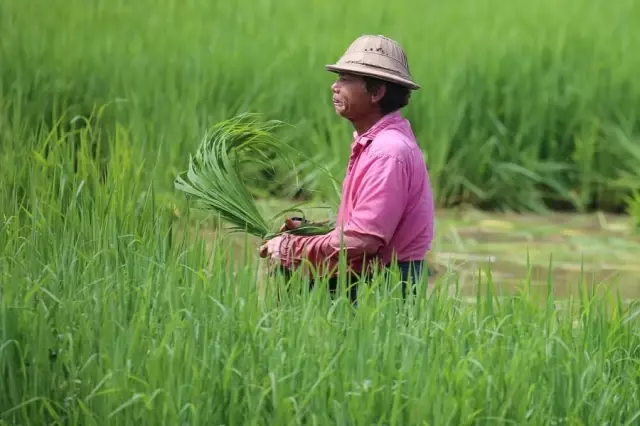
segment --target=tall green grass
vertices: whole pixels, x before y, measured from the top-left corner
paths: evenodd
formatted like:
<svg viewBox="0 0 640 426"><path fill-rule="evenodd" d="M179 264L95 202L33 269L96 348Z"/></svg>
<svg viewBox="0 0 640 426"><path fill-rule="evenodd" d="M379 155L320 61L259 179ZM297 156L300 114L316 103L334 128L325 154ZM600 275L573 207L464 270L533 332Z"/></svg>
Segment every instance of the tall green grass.
<svg viewBox="0 0 640 426"><path fill-rule="evenodd" d="M439 425L576 424L636 424L640 418L640 307L591 289L587 282L574 284L582 290L574 300L557 301L553 296L553 282L542 293L526 283L512 295L496 294L491 279L481 281L473 301L460 298L455 283L446 278L430 283L429 297L422 282L417 300L400 301L400 289L384 287L380 278L362 291L356 308L344 296L332 300L321 286L309 293L299 276L286 283L276 276L263 282L264 294L257 290L255 252L231 253L224 240L183 239L188 221L176 221L145 179L130 147L136 145L126 130L116 129L110 143L109 173L104 177L88 153L81 153L75 162L53 149L49 162L33 160L14 172L23 185L0 185L0 297L0 425L249 424L435 424ZM99 136L88 128L74 134L86 147ZM52 147L66 146L61 135L49 139ZM2 157L2 170L8 170L12 156ZM15 136L28 141L29 132Z"/></svg>
<svg viewBox="0 0 640 426"><path fill-rule="evenodd" d="M616 207L630 188L638 188L638 39L636 3L567 0L517 4L501 1L409 4L256 2L152 1L6 0L0 3L0 302L0 424L452 424L637 424L640 419L640 343L638 306L585 289L576 300L559 302L525 284L517 294L500 298L486 281L473 301L462 300L448 279L429 284L433 293L405 305L398 298L399 290L372 285L355 309L344 299L330 300L321 287L313 292L284 291L285 285L278 277L264 281L265 295L258 292L255 253L234 253L223 240L183 239L189 221L177 220L166 192L211 123L248 109L298 125L298 148L340 176L346 160L351 129L330 110L329 76L321 66L336 59L352 39L362 33L386 33L406 45L416 78L423 86L407 111L427 155L440 205L463 202L507 208L540 208L543 201L560 200L578 207ZM301 177L311 190L333 193L332 183L317 166L300 158ZM298 277L289 284L293 290L305 288ZM285 179L285 169L271 182Z"/></svg>
<svg viewBox="0 0 640 426"><path fill-rule="evenodd" d="M112 102L104 118L117 118L133 132L138 161L145 160L145 171L167 189L206 129L214 122L248 110L298 125L297 146L319 162L329 164L334 175L341 179L348 156L351 128L333 113L329 87L333 78L322 66L337 59L355 37L364 33L383 33L400 41L407 50L413 74L422 87L406 110L425 152L439 205L470 203L481 207L538 210L544 207L622 210L629 191L640 187L639 123L640 84L637 78L640 8L635 1L570 0L527 2L496 0L462 0L454 2L305 2L260 0L223 2L162 0L156 1L4 0L0 6L0 109L3 126L52 125L67 111L66 122L76 114L89 115L94 106ZM291 193L301 181L308 191L321 196L332 192L330 180L310 163L300 160L300 182L287 176L288 168L280 168L279 182L289 179ZM30 152L32 146L3 136L2 147L17 152Z"/></svg>

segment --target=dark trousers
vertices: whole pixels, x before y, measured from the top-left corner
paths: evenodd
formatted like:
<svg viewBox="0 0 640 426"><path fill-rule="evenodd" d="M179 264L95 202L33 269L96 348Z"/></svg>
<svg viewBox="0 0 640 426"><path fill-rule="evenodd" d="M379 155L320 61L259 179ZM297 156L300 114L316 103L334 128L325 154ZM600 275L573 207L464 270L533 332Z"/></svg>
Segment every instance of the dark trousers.
<svg viewBox="0 0 640 426"><path fill-rule="evenodd" d="M407 287L411 281L411 290L413 295L416 295L417 284L423 277L423 275L428 274L425 267L424 261L409 261L405 262L398 262L398 271L400 275L400 280L402 287L402 292L403 300L407 295ZM354 276L347 276L346 287L351 303L356 305L357 301L357 289L358 285L367 282L369 277L365 277L361 280ZM328 279L328 289L331 295L336 295L339 289L338 277L333 277ZM385 278L389 284L392 277L390 273L391 269L388 267L384 269ZM316 284L315 280L311 279L309 285L310 289L314 288Z"/></svg>

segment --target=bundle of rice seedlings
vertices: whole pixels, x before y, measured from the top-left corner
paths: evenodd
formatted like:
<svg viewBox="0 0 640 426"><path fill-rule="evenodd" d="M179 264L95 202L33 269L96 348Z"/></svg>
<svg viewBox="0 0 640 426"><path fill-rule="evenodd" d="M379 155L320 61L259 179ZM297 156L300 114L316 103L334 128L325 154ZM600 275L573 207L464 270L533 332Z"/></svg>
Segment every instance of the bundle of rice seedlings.
<svg viewBox="0 0 640 426"><path fill-rule="evenodd" d="M286 159L287 148L274 135L274 130L285 123L274 120L264 121L259 114L244 113L229 119L217 123L207 132L194 156L189 155L189 169L178 175L175 181L175 188L186 193L195 198L204 209L216 213L231 226L231 231L246 232L265 241L281 233L279 229L285 216L289 213L298 212L302 217L303 224L298 229L282 231L300 235L319 235L328 233L334 228L330 222L322 223L308 221L301 210L295 207L281 211L268 220L263 217L254 199L241 176L240 169L250 163L269 167L269 153Z"/></svg>

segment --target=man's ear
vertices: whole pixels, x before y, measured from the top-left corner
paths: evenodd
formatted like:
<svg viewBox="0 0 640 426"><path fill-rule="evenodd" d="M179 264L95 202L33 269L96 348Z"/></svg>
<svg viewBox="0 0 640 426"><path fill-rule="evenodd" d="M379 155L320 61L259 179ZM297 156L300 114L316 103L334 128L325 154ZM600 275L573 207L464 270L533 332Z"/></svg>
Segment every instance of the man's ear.
<svg viewBox="0 0 640 426"><path fill-rule="evenodd" d="M378 85L374 93L371 94L371 99L373 103L378 103L383 98L386 93L386 86L385 84L381 84L379 85Z"/></svg>

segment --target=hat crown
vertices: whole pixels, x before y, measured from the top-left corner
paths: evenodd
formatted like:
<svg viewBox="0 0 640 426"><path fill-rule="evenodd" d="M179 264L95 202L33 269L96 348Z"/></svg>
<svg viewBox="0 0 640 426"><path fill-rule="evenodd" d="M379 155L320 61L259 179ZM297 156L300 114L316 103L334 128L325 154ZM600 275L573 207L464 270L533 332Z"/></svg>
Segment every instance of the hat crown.
<svg viewBox="0 0 640 426"><path fill-rule="evenodd" d="M349 46L342 59L355 54L361 54L367 57L368 61L373 62L369 65L374 65L376 61L376 56L384 56L396 62L401 69L409 74L409 67L407 57L402 47L395 41L382 35L364 35L359 37ZM384 61L378 61L383 65L387 62Z"/></svg>

